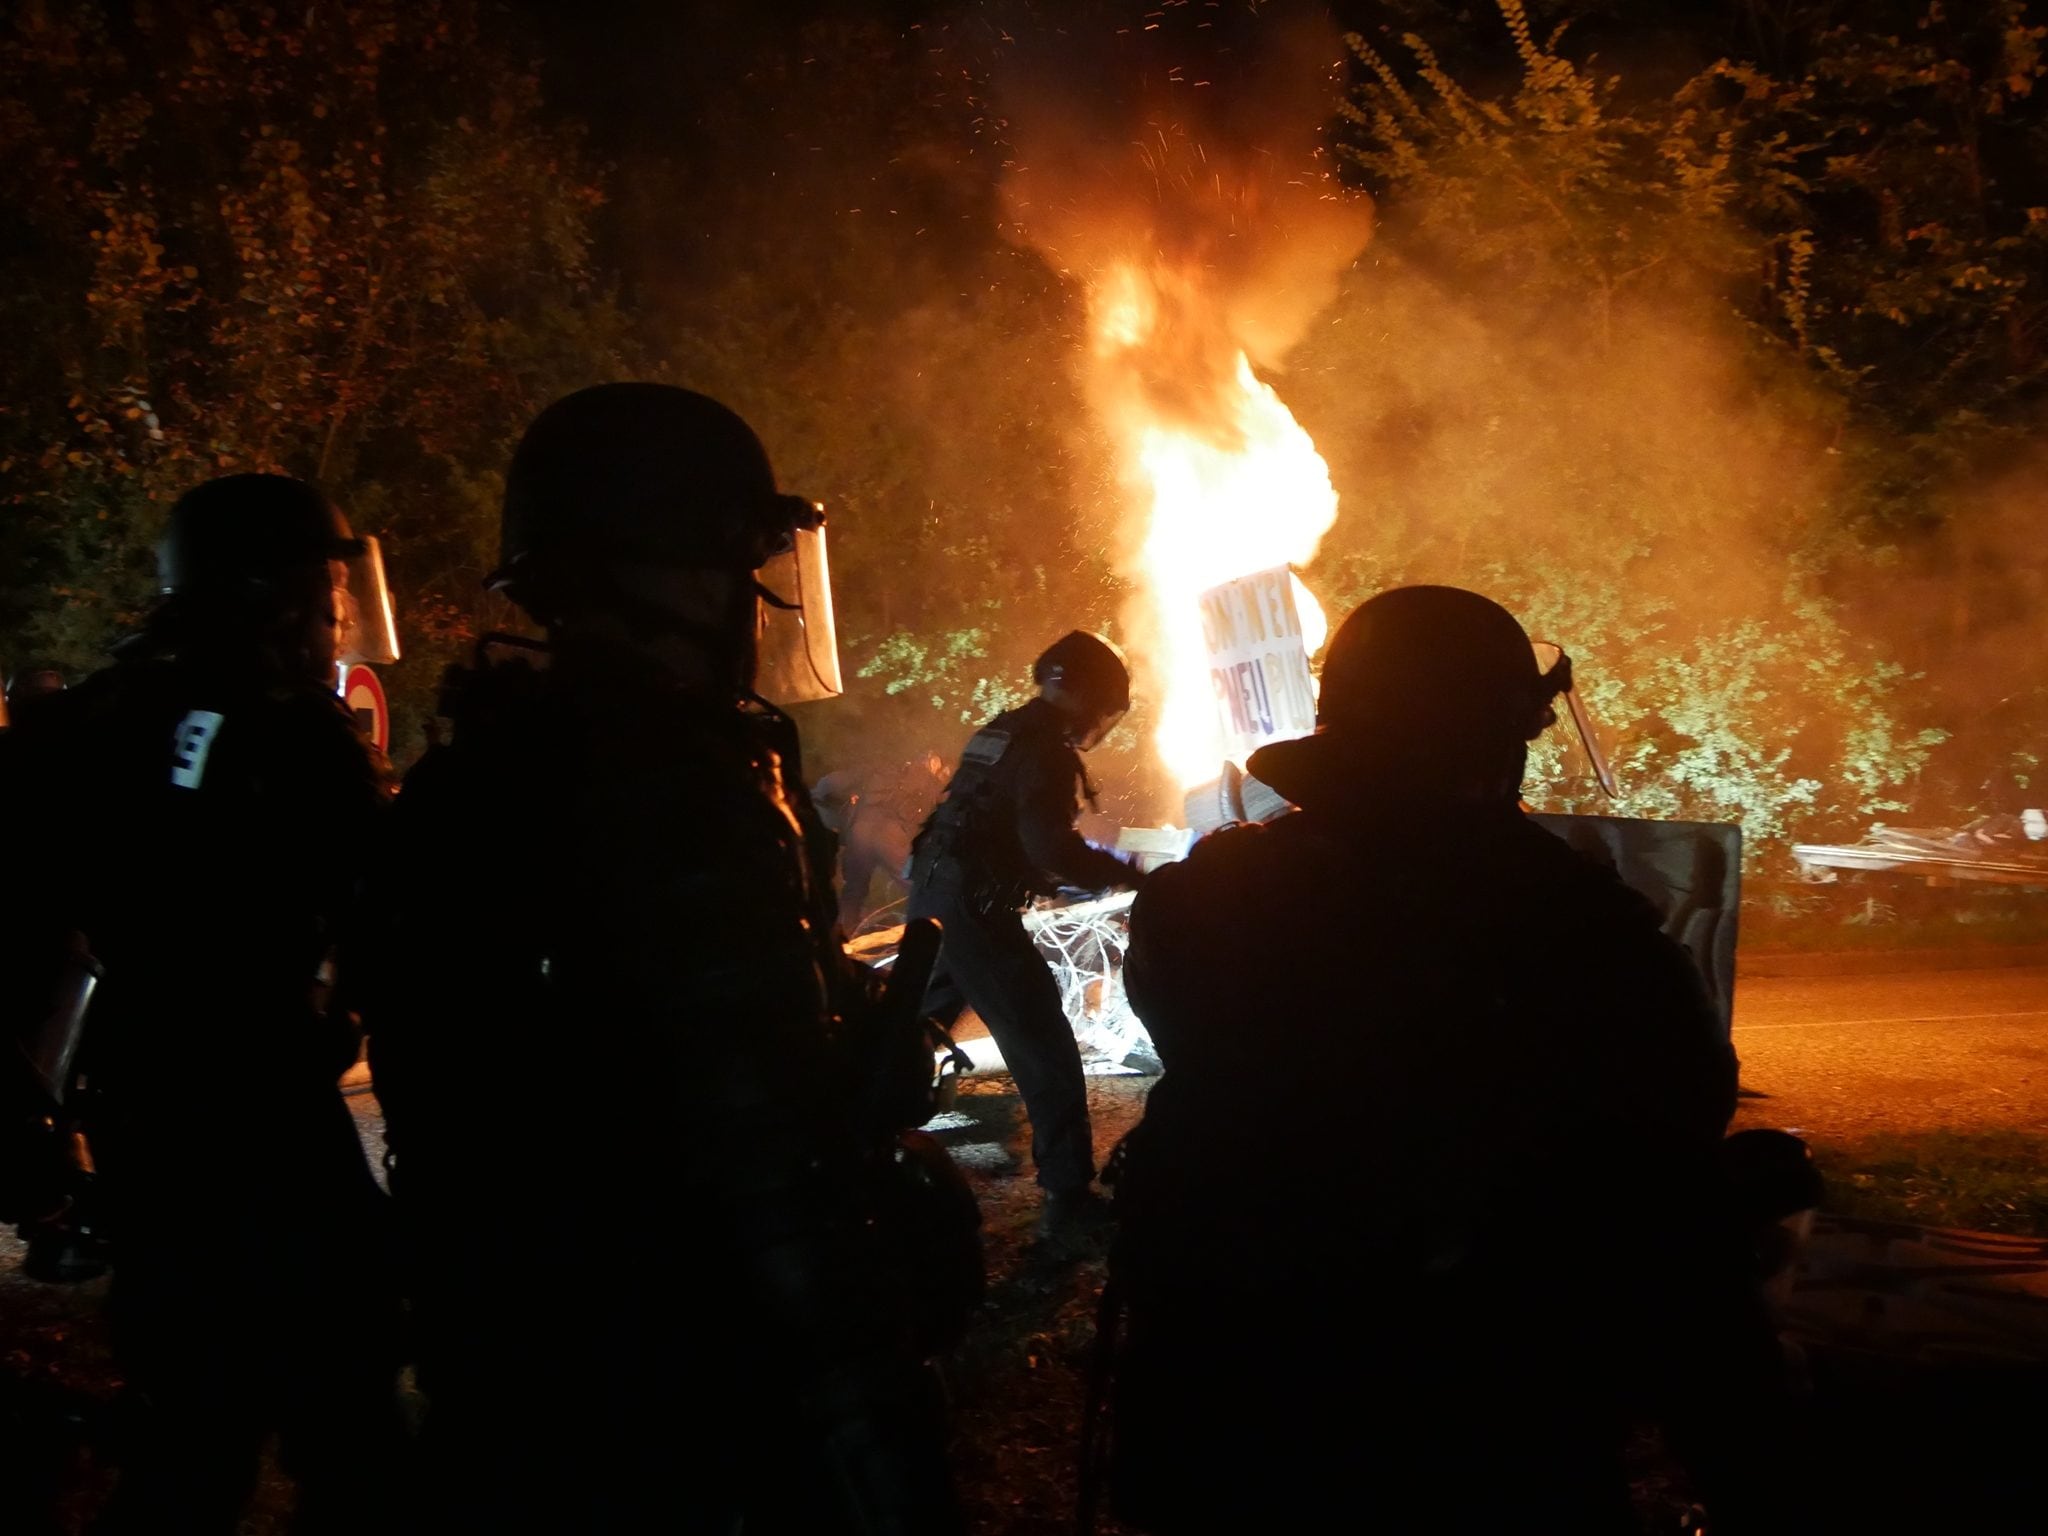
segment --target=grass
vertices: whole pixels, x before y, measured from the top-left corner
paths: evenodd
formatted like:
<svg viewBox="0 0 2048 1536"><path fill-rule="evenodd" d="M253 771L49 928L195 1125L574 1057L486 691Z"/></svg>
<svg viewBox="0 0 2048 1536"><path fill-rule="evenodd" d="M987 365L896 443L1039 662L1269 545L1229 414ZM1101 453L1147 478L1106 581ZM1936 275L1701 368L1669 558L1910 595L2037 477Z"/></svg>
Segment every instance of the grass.
<svg viewBox="0 0 2048 1536"><path fill-rule="evenodd" d="M1987 949L2048 944L2048 892L2028 887L1966 882L1931 888L1921 880L1887 873L1845 874L1833 885L1813 885L1759 873L1746 880L1741 920L1743 949L1751 953L1882 951L1901 949Z"/></svg>
<svg viewBox="0 0 2048 1536"><path fill-rule="evenodd" d="M1812 1147L1828 1186L1825 1209L1854 1217L2033 1236L2048 1236L2048 1134L2011 1130L1975 1132L1940 1131L1914 1135L1882 1134L1852 1143Z"/></svg>

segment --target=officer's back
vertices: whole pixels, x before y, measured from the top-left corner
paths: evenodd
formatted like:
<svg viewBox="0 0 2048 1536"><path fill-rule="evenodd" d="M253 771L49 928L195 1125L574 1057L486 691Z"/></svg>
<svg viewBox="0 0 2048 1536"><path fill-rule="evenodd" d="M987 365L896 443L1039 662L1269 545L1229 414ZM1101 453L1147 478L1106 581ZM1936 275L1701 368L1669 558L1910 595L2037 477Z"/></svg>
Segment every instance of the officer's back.
<svg viewBox="0 0 2048 1536"><path fill-rule="evenodd" d="M821 968L832 931L813 903L830 896L808 873L810 850L774 773L773 726L738 712L596 692L513 658L451 675L454 736L408 773L377 884L374 1058L395 1131L400 1191L434 1210L434 1248L459 1256L466 1222L508 1231L509 1211L564 1200L580 1230L603 1231L616 1254L687 1251L706 1229L645 1220L648 1211L692 1199L691 1184L705 1173L699 1128L730 1122L723 1070L732 1061L782 1062L772 1081L754 1084L760 1117L800 1125L820 1112L831 1060L814 1027L829 1007ZM595 1106L568 1139L520 1136L507 1113L511 1096L564 1069L580 1079L578 1102ZM594 1278L589 1253L573 1242L531 1256L540 1266ZM719 1160L750 1155L729 1144Z"/></svg>
<svg viewBox="0 0 2048 1536"><path fill-rule="evenodd" d="M394 1190L415 1242L426 1441L443 1518L491 1531L781 1528L949 1533L957 1527L930 1387L888 1291L865 1195L869 1148L853 1126L843 1046L868 998L837 940L828 837L804 794L795 728L758 694L759 567L821 526L816 505L781 493L753 430L717 401L670 386L617 383L565 396L531 424L508 472L498 584L548 635L449 676L454 736L408 776L364 954L373 1066L390 1115Z"/></svg>
<svg viewBox="0 0 2048 1536"><path fill-rule="evenodd" d="M52 875L62 893L48 905L88 936L107 974L98 999L93 1055L98 1090L135 1115L175 1100L181 1085L263 1115L283 1084L319 1089L329 1098L351 1042L316 1021L313 986L359 874L354 859L385 800L384 783L355 726L332 694L315 686L283 686L213 663L165 658L120 665L22 709L9 751L35 786L27 803L39 807L29 835L55 845L35 866ZM192 1128L201 1134L219 1120L209 1115Z"/></svg>
<svg viewBox="0 0 2048 1536"><path fill-rule="evenodd" d="M1669 1177L1645 1160L1654 1148L1677 1158L1717 1140L1733 1105L1734 1071L1686 956L1665 939L1647 903L1508 805L1484 814L1417 816L1398 807L1325 801L1289 782L1313 807L1268 826L1233 829L1207 838L1184 864L1161 871L1139 897L1129 987L1167 1068L1147 1107L1145 1135L1172 1140L1177 1155L1132 1177L1201 1193L1198 1206L1173 1202L1161 1225L1200 1208L1208 1237L1311 1273L1339 1249L1387 1275L1511 1240L1487 1223L1546 1219L1562 1182L1585 1194L1606 1171L1619 1213L1626 1179ZM1375 1171L1369 1220L1324 1222L1328 1194L1316 1178L1267 1178L1271 1158L1285 1148L1308 1168L1329 1158ZM1616 1168L1602 1152L1619 1142L1639 1154Z"/></svg>
<svg viewBox="0 0 2048 1536"><path fill-rule="evenodd" d="M375 550L308 484L252 474L206 483L178 501L161 554L164 599L115 665L76 688L26 704L0 749L10 799L34 809L5 924L10 980L47 973L51 959L83 945L105 970L75 1050L81 1081L54 1084L89 1137L112 1251L115 1358L139 1405L109 1530L231 1530L253 1482L265 1431L275 1427L310 1518L388 1529L398 1468L396 1300L379 1194L337 1080L354 1056L355 1038L324 1006L328 961L346 924L389 784L383 765L332 692L349 613L337 583Z"/></svg>
<svg viewBox="0 0 2048 1536"><path fill-rule="evenodd" d="M1570 673L1541 673L1521 626L1495 603L1451 588L1401 588L1374 598L1340 627L1325 661L1319 734L1255 753L1250 770L1300 808L1272 825L1220 832L1146 885L1134 908L1126 984L1166 1066L1128 1151L1113 1272L1131 1303L1131 1346L1118 1389L1119 1493L1126 1515L1167 1534L1226 1529L1283 1499L1287 1521L1319 1523L1429 1508L1431 1530L1493 1530L1502 1518L1588 1533L1629 1528L1616 1432L1637 1366L1668 1363L1675 1319L1699 1320L1693 1276L1728 1274L1711 1195L1714 1150L1735 1101L1734 1064L1698 977L1645 902L1525 818L1516 804L1527 752ZM1324 1383L1356 1383L1331 1408Z"/></svg>
<svg viewBox="0 0 2048 1536"><path fill-rule="evenodd" d="M1061 834L1071 830L1075 785L1084 775L1079 754L1066 742L1063 718L1044 698L1036 698L993 717L968 740L942 797L915 841L911 867L912 915L927 915L948 901L963 898L990 908L1015 907L1047 888L1048 873L1030 845L1041 820Z"/></svg>
<svg viewBox="0 0 2048 1536"><path fill-rule="evenodd" d="M341 1108L334 1081L353 1055L354 1039L320 1009L320 973L350 912L371 832L390 796L389 769L336 698L331 682L346 623L331 571L367 548L312 488L278 476L244 475L212 482L179 501L164 545L163 602L117 662L76 688L28 701L1 749L22 804L36 809L19 824L40 850L20 862L46 884L14 883L26 927L46 950L69 930L82 935L106 973L95 1001L87 1058L100 1109L102 1156L122 1156L129 1126L177 1126L179 1147L248 1137L257 1123L297 1144L308 1115L330 1126ZM134 1174L148 1178L161 1159L140 1158ZM217 1112L193 1116L188 1091Z"/></svg>

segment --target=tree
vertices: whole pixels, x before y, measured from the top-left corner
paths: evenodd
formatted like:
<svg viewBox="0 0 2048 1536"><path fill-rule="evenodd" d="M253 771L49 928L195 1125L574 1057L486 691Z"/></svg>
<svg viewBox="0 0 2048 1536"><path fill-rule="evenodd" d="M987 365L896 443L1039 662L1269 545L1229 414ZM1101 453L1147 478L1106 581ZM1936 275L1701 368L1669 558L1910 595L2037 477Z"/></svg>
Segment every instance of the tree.
<svg viewBox="0 0 2048 1536"><path fill-rule="evenodd" d="M826 503L850 697L805 713L818 761L954 750L970 726L1019 696L1031 659L1059 630L1111 619L1121 598L1107 551L1120 522L1106 449L1087 422L1076 377L1072 295L1038 257L1003 240L997 192L1001 163L975 126L987 108L950 35L831 21L761 51L721 93L697 104L696 154L686 162L627 161L622 198L647 211L635 281L652 329L669 340L673 377L726 399L760 430L785 485Z"/></svg>
<svg viewBox="0 0 2048 1536"><path fill-rule="evenodd" d="M272 470L315 478L390 549L412 658L399 672L399 699L417 714L441 661L474 634L485 607L478 583L494 557L496 480L520 425L552 394L620 370L628 341L619 313L589 272L590 221L602 198L573 128L545 117L534 70L484 29L468 0L376 0L287 11L238 0L118 11L27 3L0 34L0 321L15 341L0 360L0 471L6 475L7 543L27 580L0 593L16 650L79 671L142 612L150 593L150 550L168 503L193 483L223 471Z"/></svg>
<svg viewBox="0 0 2048 1536"><path fill-rule="evenodd" d="M1854 531L1872 493L1865 459L1841 450L1870 429L1858 371L1818 336L1814 292L1838 278L1807 218L1811 145L1783 117L1792 90L1737 62L1716 62L1660 101L1628 97L1619 79L1537 37L1520 0L1499 0L1518 66L1511 84L1482 94L1454 79L1425 39L1410 34L1401 66L1360 37L1361 85L1346 111L1348 156L1380 202L1381 232L1333 320L1295 361L1296 397L1350 503L1327 552L1336 581L1355 590L1395 579L1446 579L1493 591L1578 654L1595 709L1616 736L1632 814L1739 819L1758 840L1855 831L1874 814L1900 811L1943 732L1903 716L1898 690L1907 668L1837 590L1874 557ZM1582 785L1566 802L1594 808Z"/></svg>

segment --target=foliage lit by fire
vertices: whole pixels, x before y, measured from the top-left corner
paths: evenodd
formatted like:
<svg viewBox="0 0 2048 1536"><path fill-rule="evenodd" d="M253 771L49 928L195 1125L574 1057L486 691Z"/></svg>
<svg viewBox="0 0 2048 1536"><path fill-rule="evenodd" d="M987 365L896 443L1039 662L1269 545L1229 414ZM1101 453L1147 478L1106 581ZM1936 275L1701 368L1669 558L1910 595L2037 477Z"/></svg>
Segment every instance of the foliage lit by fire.
<svg viewBox="0 0 2048 1536"><path fill-rule="evenodd" d="M1016 241L1003 188L1015 138L1001 83L1030 13L998 6L914 28L849 19L739 37L753 64L695 78L666 138L611 130L600 154L550 103L531 40L460 0L280 12L232 0L208 9L19 5L0 26L0 302L10 343L0 360L0 657L82 668L147 598L147 550L170 494L218 468L272 466L321 475L392 550L415 655L397 680L408 753L438 665L493 616L479 594L506 443L545 398L597 377L662 373L721 393L759 423L792 486L831 504L855 695L809 722L822 758L956 743L964 717L1002 702L1037 643L1073 623L1120 624L1128 595L1129 452L1091 400L1089 283ZM1453 579L1493 590L1571 648L1619 750L1633 813L1739 816L1760 836L1849 835L1898 805L1931 822L2024 803L2048 712L2035 439L2048 360L2048 175L2038 6L1738 5L1707 21L1685 6L1367 7L1326 121L1342 181L1376 206L1379 231L1291 349L1248 352L1244 399L1275 391L1322 456L1342 508L1307 575L1334 614L1390 579ZM1142 72L1156 39L1104 22L1093 47ZM1157 84L1166 105L1218 87L1186 72Z"/></svg>

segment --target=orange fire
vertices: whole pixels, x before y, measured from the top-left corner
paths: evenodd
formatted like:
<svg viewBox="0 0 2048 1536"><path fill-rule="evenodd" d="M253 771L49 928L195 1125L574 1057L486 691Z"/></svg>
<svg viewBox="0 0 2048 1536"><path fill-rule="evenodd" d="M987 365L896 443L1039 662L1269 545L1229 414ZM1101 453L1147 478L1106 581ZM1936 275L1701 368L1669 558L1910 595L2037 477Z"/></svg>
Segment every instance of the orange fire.
<svg viewBox="0 0 2048 1536"><path fill-rule="evenodd" d="M1200 301L1164 277L1124 264L1108 271L1091 296L1093 338L1110 421L1146 517L1137 563L1141 592L1137 629L1155 640L1145 657L1158 710L1154 742L1165 764L1185 788L1213 779L1226 758L1200 617L1200 594L1232 578L1310 560L1337 515L1338 500L1324 459L1273 389L1257 377L1245 352L1199 324L1190 338L1190 307ZM1294 594L1310 656L1321 648L1328 626L1318 603L1296 578Z"/></svg>

